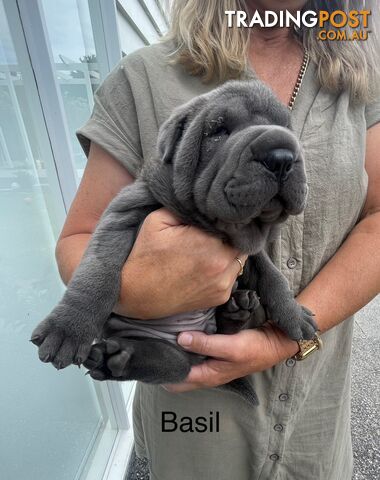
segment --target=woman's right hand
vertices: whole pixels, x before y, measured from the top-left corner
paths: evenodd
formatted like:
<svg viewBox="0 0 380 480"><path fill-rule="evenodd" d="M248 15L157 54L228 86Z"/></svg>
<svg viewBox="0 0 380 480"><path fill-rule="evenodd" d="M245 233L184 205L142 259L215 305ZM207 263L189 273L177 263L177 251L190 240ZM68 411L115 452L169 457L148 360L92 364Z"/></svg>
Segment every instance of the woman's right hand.
<svg viewBox="0 0 380 480"><path fill-rule="evenodd" d="M122 282L119 302L114 310L118 314L139 319L151 319L216 306L224 303L229 299L233 285L241 267L236 259L238 255L244 264L247 257L218 239L193 226L184 225L164 207L148 215L142 225L132 250L122 272Z"/></svg>

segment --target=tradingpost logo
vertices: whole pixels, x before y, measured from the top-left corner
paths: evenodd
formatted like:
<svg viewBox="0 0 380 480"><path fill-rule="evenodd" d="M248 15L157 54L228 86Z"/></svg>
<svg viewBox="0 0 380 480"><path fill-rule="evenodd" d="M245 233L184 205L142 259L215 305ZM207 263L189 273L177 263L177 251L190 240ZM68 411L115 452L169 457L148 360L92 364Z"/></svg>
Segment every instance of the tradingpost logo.
<svg viewBox="0 0 380 480"><path fill-rule="evenodd" d="M239 28L244 27L253 28L254 26L267 27L283 27L310 28L319 27L316 32L317 38L322 41L328 40L339 41L366 41L370 32L368 24L371 10L351 10L347 12L340 10L336 10L331 12L324 10L314 11L312 10L291 12L284 10L277 12L266 10L262 13L257 10L253 13L252 17L248 19L248 15L245 11L235 10L226 10L225 14L227 17L228 27L235 27Z"/></svg>

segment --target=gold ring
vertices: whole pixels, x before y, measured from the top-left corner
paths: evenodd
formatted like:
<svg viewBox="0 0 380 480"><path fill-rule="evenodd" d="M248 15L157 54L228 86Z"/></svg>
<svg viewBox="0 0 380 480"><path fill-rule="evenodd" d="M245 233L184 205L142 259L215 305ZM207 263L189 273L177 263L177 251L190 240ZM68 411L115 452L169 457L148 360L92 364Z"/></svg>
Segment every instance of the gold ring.
<svg viewBox="0 0 380 480"><path fill-rule="evenodd" d="M240 266L240 268L239 272L237 276L239 276L243 274L244 265L242 261L239 257L235 257L235 260L237 260Z"/></svg>

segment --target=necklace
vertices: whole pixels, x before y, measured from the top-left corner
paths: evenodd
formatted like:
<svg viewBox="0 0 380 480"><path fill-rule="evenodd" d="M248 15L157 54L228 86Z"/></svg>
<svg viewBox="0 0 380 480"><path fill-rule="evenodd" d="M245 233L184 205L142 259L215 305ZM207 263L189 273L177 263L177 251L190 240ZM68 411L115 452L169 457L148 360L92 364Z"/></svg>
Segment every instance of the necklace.
<svg viewBox="0 0 380 480"><path fill-rule="evenodd" d="M304 48L304 54L302 63L299 72L290 100L288 104L288 108L292 111L294 106L295 101L299 92L307 67L310 59L309 54L306 48Z"/></svg>

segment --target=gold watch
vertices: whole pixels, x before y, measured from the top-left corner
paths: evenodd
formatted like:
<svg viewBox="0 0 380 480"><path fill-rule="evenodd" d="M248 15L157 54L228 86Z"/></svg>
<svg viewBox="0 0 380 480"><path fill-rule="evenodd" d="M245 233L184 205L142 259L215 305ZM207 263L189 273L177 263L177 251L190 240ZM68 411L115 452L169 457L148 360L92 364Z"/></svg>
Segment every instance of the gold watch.
<svg viewBox="0 0 380 480"><path fill-rule="evenodd" d="M303 360L316 350L322 349L323 345L322 339L321 339L319 331L316 331L313 339L309 340L303 340L297 341L299 348L299 352L292 357L298 361Z"/></svg>

